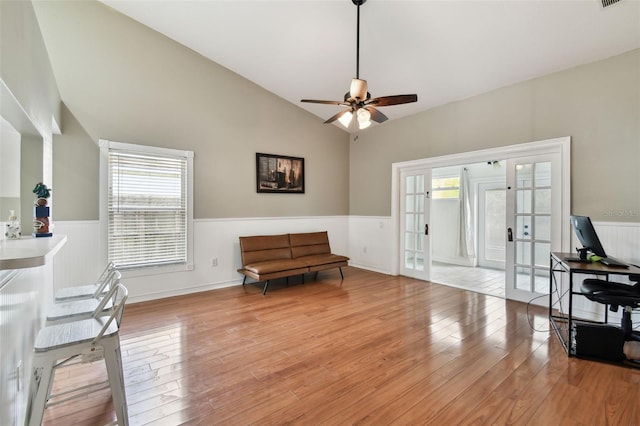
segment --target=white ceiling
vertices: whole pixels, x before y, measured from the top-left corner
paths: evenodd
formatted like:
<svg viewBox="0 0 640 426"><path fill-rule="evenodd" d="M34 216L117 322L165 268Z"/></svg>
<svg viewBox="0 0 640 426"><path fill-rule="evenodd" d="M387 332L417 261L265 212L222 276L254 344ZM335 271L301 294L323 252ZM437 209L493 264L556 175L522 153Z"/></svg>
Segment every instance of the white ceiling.
<svg viewBox="0 0 640 426"><path fill-rule="evenodd" d="M599 0L517 0L485 1L369 0L361 8L360 78L367 80L372 97L414 93L418 94L418 103L380 108L390 119L397 118L539 76L612 56L640 47L640 0L625 0L604 9ZM100 0L105 4L158 31L323 119L328 118L340 110L338 106L302 104L299 99L341 100L355 74L356 38L356 9L351 0L254 0L168 0L160 1Z"/></svg>

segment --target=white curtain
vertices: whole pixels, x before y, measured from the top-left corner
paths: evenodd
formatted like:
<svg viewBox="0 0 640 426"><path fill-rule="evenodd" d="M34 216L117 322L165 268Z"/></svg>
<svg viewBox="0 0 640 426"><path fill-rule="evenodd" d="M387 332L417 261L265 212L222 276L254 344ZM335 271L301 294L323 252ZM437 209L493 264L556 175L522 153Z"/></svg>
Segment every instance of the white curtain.
<svg viewBox="0 0 640 426"><path fill-rule="evenodd" d="M458 255L469 259L471 264L475 267L475 252L472 203L469 187L468 169L462 168L460 176L460 197L459 228Z"/></svg>

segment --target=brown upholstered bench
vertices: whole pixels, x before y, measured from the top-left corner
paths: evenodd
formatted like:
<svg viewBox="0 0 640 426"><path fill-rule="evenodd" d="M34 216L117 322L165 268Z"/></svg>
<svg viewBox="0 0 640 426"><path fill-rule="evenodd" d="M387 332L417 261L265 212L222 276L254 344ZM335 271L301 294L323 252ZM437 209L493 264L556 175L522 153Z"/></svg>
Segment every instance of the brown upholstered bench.
<svg viewBox="0 0 640 426"><path fill-rule="evenodd" d="M239 237L242 262L243 266L237 271L244 275L243 282L244 286L247 276L261 282L265 282L262 294L266 294L271 279L286 278L297 275L302 275L304 283L304 274L310 272L316 272L329 269L338 268L343 279L342 266L348 266L348 257L331 253L327 231L321 232L274 235Z"/></svg>

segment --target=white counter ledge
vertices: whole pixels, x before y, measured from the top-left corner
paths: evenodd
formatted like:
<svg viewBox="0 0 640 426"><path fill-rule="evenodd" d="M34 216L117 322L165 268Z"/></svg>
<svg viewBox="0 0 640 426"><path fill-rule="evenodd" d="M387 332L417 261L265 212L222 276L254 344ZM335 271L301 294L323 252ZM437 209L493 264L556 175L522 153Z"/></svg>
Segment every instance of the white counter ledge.
<svg viewBox="0 0 640 426"><path fill-rule="evenodd" d="M51 237L38 238L30 237L25 237L16 240L6 239L0 240L0 271L5 270L28 268L41 266L45 264L47 255L53 255L63 246L67 239L66 235L54 235Z"/></svg>

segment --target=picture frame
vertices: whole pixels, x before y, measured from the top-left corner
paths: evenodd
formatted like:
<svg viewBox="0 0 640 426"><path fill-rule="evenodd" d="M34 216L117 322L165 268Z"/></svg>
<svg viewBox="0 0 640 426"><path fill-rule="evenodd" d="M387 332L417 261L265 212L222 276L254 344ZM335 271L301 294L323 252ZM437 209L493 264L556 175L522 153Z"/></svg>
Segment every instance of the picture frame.
<svg viewBox="0 0 640 426"><path fill-rule="evenodd" d="M305 194L305 181L304 158L262 153L256 153L256 187L257 193L290 193Z"/></svg>

